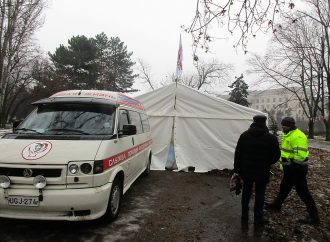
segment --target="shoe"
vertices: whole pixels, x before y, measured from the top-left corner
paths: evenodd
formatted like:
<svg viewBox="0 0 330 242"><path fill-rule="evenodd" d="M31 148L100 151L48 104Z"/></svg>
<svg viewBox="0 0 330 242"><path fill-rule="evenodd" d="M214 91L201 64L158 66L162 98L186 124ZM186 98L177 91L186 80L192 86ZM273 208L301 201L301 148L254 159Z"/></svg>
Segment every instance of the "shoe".
<svg viewBox="0 0 330 242"><path fill-rule="evenodd" d="M280 212L278 211L281 211L281 206L275 203L266 203L265 201L264 208L267 210Z"/></svg>
<svg viewBox="0 0 330 242"><path fill-rule="evenodd" d="M303 219L299 219L298 222L305 224L314 225L319 225L320 223L320 222L319 218L315 218L307 217Z"/></svg>

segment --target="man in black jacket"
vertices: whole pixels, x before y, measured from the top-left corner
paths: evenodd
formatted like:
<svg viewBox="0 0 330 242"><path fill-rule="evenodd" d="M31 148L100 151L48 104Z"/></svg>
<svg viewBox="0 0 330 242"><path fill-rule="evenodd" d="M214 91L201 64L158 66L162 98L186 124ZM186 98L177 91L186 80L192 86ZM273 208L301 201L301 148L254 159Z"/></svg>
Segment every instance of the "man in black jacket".
<svg viewBox="0 0 330 242"><path fill-rule="evenodd" d="M242 133L238 141L235 152L234 165L234 172L239 174L243 178L242 207L242 222L248 222L249 203L252 193L253 184L255 184L255 194L254 217L254 224L258 225L262 225L266 222L263 217L263 207L264 203L266 186L269 181L270 167L280 159L280 151L279 144L276 137L274 135L270 134L266 124L267 117L263 115L257 115L253 117L253 122L248 130Z"/></svg>

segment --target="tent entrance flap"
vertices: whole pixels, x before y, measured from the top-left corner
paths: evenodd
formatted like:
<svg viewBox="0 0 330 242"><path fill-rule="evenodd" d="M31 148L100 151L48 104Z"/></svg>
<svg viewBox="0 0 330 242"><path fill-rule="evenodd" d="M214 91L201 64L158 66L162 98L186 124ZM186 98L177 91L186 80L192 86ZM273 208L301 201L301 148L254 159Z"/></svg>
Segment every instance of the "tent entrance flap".
<svg viewBox="0 0 330 242"><path fill-rule="evenodd" d="M167 158L165 169L170 170L177 170L178 168L176 164L175 156L175 152L173 143L171 141L170 146Z"/></svg>
<svg viewBox="0 0 330 242"><path fill-rule="evenodd" d="M165 167L166 170L177 170L178 168L176 162L174 144L174 131L175 119L173 119L173 123L171 135L170 145L168 154Z"/></svg>

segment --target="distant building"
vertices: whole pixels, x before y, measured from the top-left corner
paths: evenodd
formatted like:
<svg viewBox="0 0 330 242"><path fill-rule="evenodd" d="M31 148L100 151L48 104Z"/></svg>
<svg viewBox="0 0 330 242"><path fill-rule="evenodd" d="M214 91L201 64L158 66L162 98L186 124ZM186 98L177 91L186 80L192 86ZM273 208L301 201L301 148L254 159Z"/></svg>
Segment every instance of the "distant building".
<svg viewBox="0 0 330 242"><path fill-rule="evenodd" d="M260 91L251 91L249 94L248 99L251 108L256 109L262 111L266 111L273 114L276 120L281 120L283 116L289 116L293 117L298 121L307 121L306 115L304 115L303 107L300 104L295 95L290 92L284 88L280 88L278 89L271 89Z"/></svg>
<svg viewBox="0 0 330 242"><path fill-rule="evenodd" d="M251 105L248 107L258 110L272 114L279 126L282 118L286 116L290 116L295 118L298 127L306 131L308 130L308 119L304 113L304 110L296 96L291 92L284 88L279 88L277 89L270 89L259 91L249 91L248 101ZM325 131L324 124L320 119L317 119L315 123L315 133L321 133ZM227 95L222 95L221 98L227 99L230 97Z"/></svg>

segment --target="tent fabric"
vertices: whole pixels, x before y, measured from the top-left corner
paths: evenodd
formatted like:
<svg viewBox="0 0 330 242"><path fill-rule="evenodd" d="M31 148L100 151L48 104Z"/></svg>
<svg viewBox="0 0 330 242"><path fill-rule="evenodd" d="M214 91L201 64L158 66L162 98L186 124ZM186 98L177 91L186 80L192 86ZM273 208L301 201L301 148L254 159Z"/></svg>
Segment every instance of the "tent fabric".
<svg viewBox="0 0 330 242"><path fill-rule="evenodd" d="M142 102L149 117L153 140L151 169L156 170L164 170L165 168L172 137L173 134L173 141L176 164L179 170L188 170L189 167L194 167L196 172L206 172L215 169L232 169L233 165L234 153L237 141L241 133L247 129L250 125L254 116L258 114L265 114L257 110L242 106L220 98L215 98L183 85L174 83L169 85L135 97L138 100Z"/></svg>

